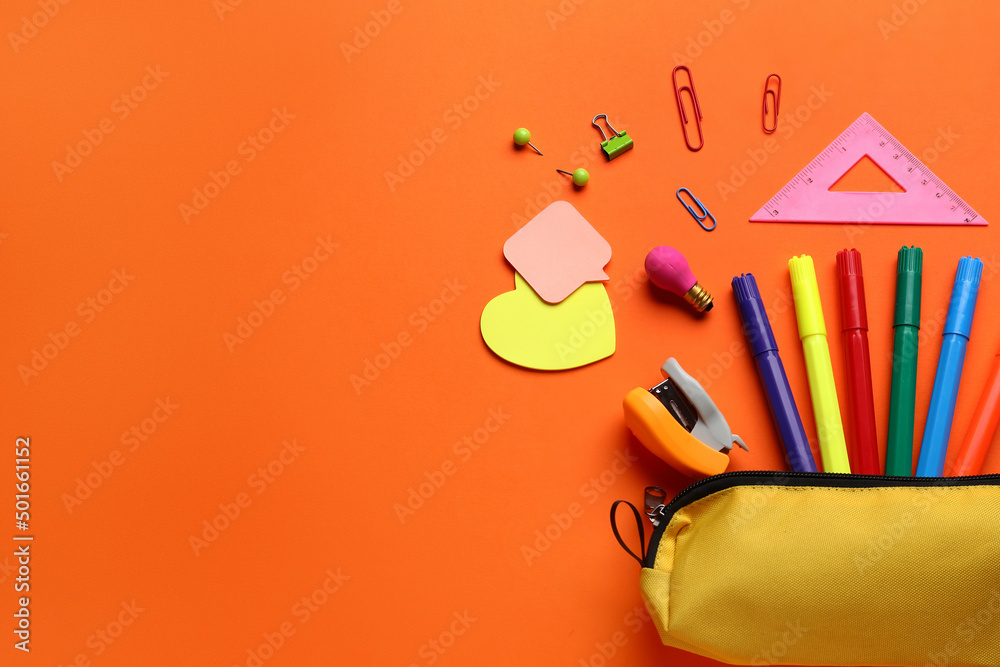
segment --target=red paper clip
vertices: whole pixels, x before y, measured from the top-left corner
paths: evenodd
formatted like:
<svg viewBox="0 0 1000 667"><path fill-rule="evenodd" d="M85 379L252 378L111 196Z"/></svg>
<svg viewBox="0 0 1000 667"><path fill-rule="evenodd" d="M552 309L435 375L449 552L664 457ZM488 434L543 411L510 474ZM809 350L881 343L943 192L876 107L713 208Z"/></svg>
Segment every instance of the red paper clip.
<svg viewBox="0 0 1000 667"><path fill-rule="evenodd" d="M699 101L694 88L693 78L689 69L685 66L678 66L673 69L672 77L676 100L682 124L682 131L687 148L692 151L698 151L704 146L704 139L701 124L702 114ZM688 118L682 101L681 93L686 91L691 98L695 117L694 120L700 143L696 146L692 146L689 139L687 130ZM678 88L677 83L677 74L678 70L684 70L687 74L689 81L689 85L685 85Z"/></svg>
<svg viewBox="0 0 1000 667"><path fill-rule="evenodd" d="M775 74L770 74L765 81L765 87L763 99L762 114L762 122L764 131L769 134L774 132L777 126L778 114L780 102L781 88L781 79L779 75ZM774 108L773 117L773 123L769 128L767 123L768 105L768 98L769 94L772 100ZM777 89L773 91L770 87L770 81L773 76L777 81Z"/></svg>

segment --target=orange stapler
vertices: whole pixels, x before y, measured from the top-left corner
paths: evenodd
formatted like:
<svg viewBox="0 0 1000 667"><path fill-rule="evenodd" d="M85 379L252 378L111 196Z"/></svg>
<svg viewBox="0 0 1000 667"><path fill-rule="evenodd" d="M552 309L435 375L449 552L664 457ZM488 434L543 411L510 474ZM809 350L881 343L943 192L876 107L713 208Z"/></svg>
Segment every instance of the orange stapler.
<svg viewBox="0 0 1000 667"><path fill-rule="evenodd" d="M730 461L728 454L734 443L749 451L742 439L731 432L728 423L707 393L695 379L685 372L674 358L669 358L662 366L663 382L650 389L635 388L626 395L623 405L626 424L643 445L678 471L693 477L704 477L724 472Z"/></svg>

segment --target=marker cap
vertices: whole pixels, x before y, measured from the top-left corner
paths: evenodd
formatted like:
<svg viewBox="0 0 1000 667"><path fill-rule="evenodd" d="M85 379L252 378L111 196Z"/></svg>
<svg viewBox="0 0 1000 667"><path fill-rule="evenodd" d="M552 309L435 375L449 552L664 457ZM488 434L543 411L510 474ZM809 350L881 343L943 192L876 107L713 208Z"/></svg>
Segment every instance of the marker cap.
<svg viewBox="0 0 1000 667"><path fill-rule="evenodd" d="M752 356L757 356L767 351L777 351L778 347L754 277L750 272L732 279L732 287L743 322L744 332L751 349Z"/></svg>
<svg viewBox="0 0 1000 667"><path fill-rule="evenodd" d="M856 249L845 250L837 252L837 263L842 311L842 330L860 329L868 331L864 285L860 252Z"/></svg>
<svg viewBox="0 0 1000 667"><path fill-rule="evenodd" d="M897 258L897 280L893 327L904 325L920 328L920 317L922 282L922 248L913 246L904 247L899 250Z"/></svg>
<svg viewBox="0 0 1000 667"><path fill-rule="evenodd" d="M978 258L969 256L960 258L956 273L955 280L944 330L944 334L959 334L966 338L970 336L976 302L982 274L983 262Z"/></svg>
<svg viewBox="0 0 1000 667"><path fill-rule="evenodd" d="M790 274L800 339L817 334L826 335L826 331L813 260L811 256L805 254L800 257L792 257L788 263Z"/></svg>

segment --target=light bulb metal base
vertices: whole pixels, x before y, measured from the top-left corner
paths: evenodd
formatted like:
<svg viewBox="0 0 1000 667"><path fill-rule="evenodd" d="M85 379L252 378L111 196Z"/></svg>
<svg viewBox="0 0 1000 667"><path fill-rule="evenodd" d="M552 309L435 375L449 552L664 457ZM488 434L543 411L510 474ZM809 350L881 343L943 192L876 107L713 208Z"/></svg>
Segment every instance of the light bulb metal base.
<svg viewBox="0 0 1000 667"><path fill-rule="evenodd" d="M712 297L697 281L684 295L685 300L700 312L706 312L712 309L713 305L713 301Z"/></svg>

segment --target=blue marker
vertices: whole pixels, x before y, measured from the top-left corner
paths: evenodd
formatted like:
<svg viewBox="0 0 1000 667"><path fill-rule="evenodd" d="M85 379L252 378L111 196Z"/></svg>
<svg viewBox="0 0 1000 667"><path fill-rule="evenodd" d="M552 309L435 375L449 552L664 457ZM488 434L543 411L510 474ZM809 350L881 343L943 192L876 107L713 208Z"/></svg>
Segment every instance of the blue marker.
<svg viewBox="0 0 1000 667"><path fill-rule="evenodd" d="M917 467L915 475L921 477L938 477L943 475L948 443L955 409L966 349L971 330L984 262L977 258L964 257L959 260L944 330L942 344Z"/></svg>

